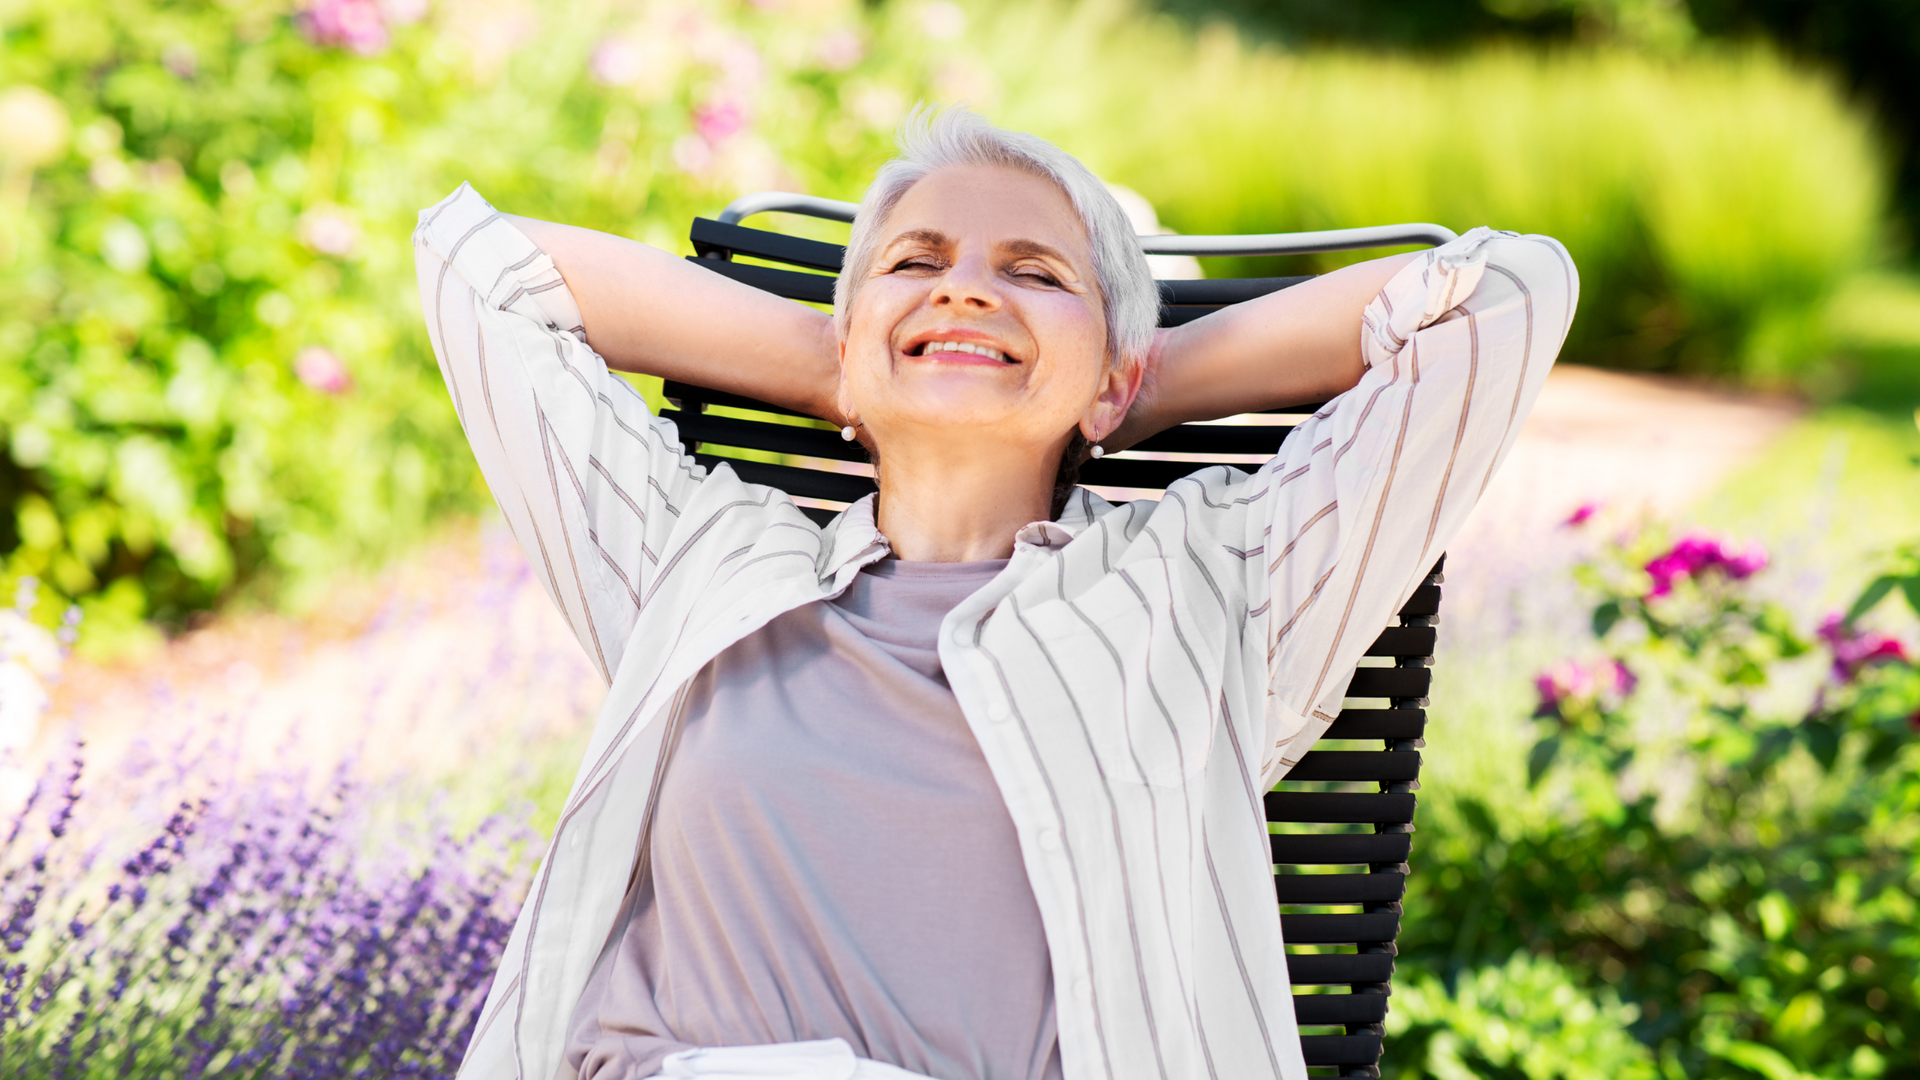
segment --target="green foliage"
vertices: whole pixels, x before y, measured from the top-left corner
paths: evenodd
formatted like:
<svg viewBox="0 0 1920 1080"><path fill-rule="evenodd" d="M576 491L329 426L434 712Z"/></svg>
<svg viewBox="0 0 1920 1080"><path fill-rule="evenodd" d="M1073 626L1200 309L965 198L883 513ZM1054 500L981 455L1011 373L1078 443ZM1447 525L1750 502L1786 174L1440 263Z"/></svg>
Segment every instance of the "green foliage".
<svg viewBox="0 0 1920 1080"><path fill-rule="evenodd" d="M1119 5L1025 3L998 11L989 58L1003 81L1001 118L1056 138L1150 197L1166 223L1185 232L1257 232L1346 227L1392 221L1433 221L1461 230L1480 224L1552 235L1566 243L1582 273L1581 305L1563 359L1606 366L1719 374L1785 384L1814 374L1836 344L1825 314L1834 291L1884 255L1885 172L1869 124L1831 83L1794 69L1763 48L1701 49L1680 62L1621 48L1541 53L1494 46L1443 60L1320 52L1295 54L1247 45L1219 27L1191 38L1174 23L1135 20ZM1275 261L1241 261L1224 271L1281 273ZM1307 259L1305 269L1325 268L1361 255ZM1151 78L1114 78L1115 72L1152 72Z"/></svg>
<svg viewBox="0 0 1920 1080"><path fill-rule="evenodd" d="M293 12L267 0L214 4L24 0L0 8L0 68L15 85L0 102L8 133L0 214L0 358L0 550L7 572L34 574L68 596L86 596L96 644L105 624L149 615L171 623L249 584L259 593L315 587L341 568L377 561L420 535L441 515L476 510L485 500L421 330L407 238L416 212L468 179L504 208L629 233L673 249L691 218L750 188L797 187L852 196L910 100L928 92L917 23L867 14L851 0L773 16L732 4L506 7L448 2L419 25L390 25L391 44L369 55L307 40Z"/></svg>
<svg viewBox="0 0 1920 1080"><path fill-rule="evenodd" d="M406 241L416 211L467 179L502 207L681 246L688 220L751 188L783 187L854 198L888 148L890 128L916 98L972 102L1003 121L1050 135L1153 200L1185 231L1265 231L1431 218L1461 228L1484 222L1560 235L1583 268L1583 304L1568 359L1797 379L1842 336L1875 338L1881 293L1920 294L1903 283L1844 289L1875 256L1883 186L1865 124L1828 85L1754 49L1698 55L1682 66L1619 50L1532 54L1500 49L1439 61L1285 54L1144 17L1126 0L870 4L838 0L763 6L722 0L557 0L534 7L442 0L411 24L369 0L239 0L215 5L156 0L10 0L0 8L0 286L12 300L0 316L0 573L47 582L46 614L82 597L94 647L143 617L171 624L234 595L301 600L344 568L379 562L443 518L486 504L420 328ZM339 41L314 13L345 3L389 13L378 39Z"/></svg>
<svg viewBox="0 0 1920 1080"><path fill-rule="evenodd" d="M1387 1025L1389 1066L1401 1080L1653 1080L1659 1076L1652 1053L1629 1032L1640 1011L1608 991L1591 996L1571 973L1553 961L1519 953L1504 964L1461 975L1452 990L1430 973L1397 979Z"/></svg>
<svg viewBox="0 0 1920 1080"><path fill-rule="evenodd" d="M1534 771L1553 814L1501 816L1481 795L1456 795L1449 835L1428 844L1407 906L1423 915L1409 924L1406 944L1411 964L1464 968L1523 949L1544 952L1612 984L1642 1011L1634 1032L1688 1076L1906 1076L1920 1065L1920 954L1912 932L1920 858L1920 677L1904 644L1836 614L1806 635L1779 605L1756 597L1752 583L1765 558L1694 533L1672 542L1655 528L1617 541L1580 570L1593 594L1600 659L1543 673ZM1915 577L1915 551L1899 551L1853 609L1861 618Z"/></svg>

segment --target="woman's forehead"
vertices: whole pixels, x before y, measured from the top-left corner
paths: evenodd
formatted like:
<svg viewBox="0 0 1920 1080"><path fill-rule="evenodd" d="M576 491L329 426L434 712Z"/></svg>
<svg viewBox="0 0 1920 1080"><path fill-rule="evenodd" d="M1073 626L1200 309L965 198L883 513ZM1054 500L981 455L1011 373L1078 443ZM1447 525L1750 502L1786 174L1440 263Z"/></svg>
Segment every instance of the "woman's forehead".
<svg viewBox="0 0 1920 1080"><path fill-rule="evenodd" d="M1020 250L1052 248L1076 263L1087 263L1091 254L1085 226L1064 191L1049 179L1007 167L964 165L935 170L908 189L889 216L885 235L887 245L943 240L953 244L976 244Z"/></svg>

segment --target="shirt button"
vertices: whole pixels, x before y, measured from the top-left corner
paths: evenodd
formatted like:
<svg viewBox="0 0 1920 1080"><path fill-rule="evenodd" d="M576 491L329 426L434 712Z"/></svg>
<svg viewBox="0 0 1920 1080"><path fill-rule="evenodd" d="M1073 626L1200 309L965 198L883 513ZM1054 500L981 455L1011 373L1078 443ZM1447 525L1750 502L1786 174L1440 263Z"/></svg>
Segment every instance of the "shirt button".
<svg viewBox="0 0 1920 1080"><path fill-rule="evenodd" d="M1004 724L1012 720L1012 713L1010 707L1005 702L994 702L989 708L989 718L992 722Z"/></svg>
<svg viewBox="0 0 1920 1080"><path fill-rule="evenodd" d="M1076 999L1084 1002L1090 1000L1092 993L1091 982L1085 978L1079 978L1073 984L1072 990Z"/></svg>
<svg viewBox="0 0 1920 1080"><path fill-rule="evenodd" d="M569 836L568 845L570 850L577 850L580 846L582 842L582 831L576 828Z"/></svg>
<svg viewBox="0 0 1920 1080"><path fill-rule="evenodd" d="M1057 830L1045 829L1040 832L1038 837L1040 845L1045 851L1059 851L1062 846L1060 835Z"/></svg>
<svg viewBox="0 0 1920 1080"><path fill-rule="evenodd" d="M959 626L955 628L952 636L955 644L964 647L971 644L971 636L965 626Z"/></svg>

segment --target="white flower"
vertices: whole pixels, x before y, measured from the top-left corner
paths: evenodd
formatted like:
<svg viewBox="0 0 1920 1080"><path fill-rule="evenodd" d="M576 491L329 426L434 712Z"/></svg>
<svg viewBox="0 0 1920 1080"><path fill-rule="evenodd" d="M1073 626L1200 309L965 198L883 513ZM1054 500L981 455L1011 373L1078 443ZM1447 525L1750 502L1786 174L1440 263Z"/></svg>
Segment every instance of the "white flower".
<svg viewBox="0 0 1920 1080"><path fill-rule="evenodd" d="M65 151L70 131L70 123L64 106L53 96L38 88L22 85L0 92L0 156L30 168L58 160Z"/></svg>

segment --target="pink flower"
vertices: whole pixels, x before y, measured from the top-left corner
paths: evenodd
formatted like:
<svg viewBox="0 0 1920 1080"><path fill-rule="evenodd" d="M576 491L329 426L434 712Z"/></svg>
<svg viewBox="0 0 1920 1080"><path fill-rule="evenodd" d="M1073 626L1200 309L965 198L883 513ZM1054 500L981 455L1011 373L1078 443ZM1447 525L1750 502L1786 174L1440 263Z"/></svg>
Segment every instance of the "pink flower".
<svg viewBox="0 0 1920 1080"><path fill-rule="evenodd" d="M340 395L351 389L352 379L344 363L336 353L322 346L312 345L301 350L296 356L293 366L297 378L311 389L331 395Z"/></svg>
<svg viewBox="0 0 1920 1080"><path fill-rule="evenodd" d="M331 256L344 257L350 255L356 247L359 239L359 228L347 215L336 209L320 208L304 214L299 231L302 241L311 249Z"/></svg>
<svg viewBox="0 0 1920 1080"><path fill-rule="evenodd" d="M858 63L865 56L865 45L859 34L850 29L841 28L833 31L824 36L816 47L816 54L822 66L830 71L844 71Z"/></svg>
<svg viewBox="0 0 1920 1080"><path fill-rule="evenodd" d="M1849 624L1842 615L1835 613L1827 616L1817 629L1817 634L1828 646L1833 656L1831 673L1834 682L1844 684L1854 681L1863 669L1874 664L1890 662L1908 662L1910 657L1903 643L1897 639L1874 631L1859 629Z"/></svg>
<svg viewBox="0 0 1920 1080"><path fill-rule="evenodd" d="M1602 508L1603 504L1596 500L1589 500L1578 506L1562 523L1563 527L1577 527L1588 521Z"/></svg>
<svg viewBox="0 0 1920 1080"><path fill-rule="evenodd" d="M601 41L596 47L589 62L589 70L595 79L605 85L618 86L630 85L638 81L644 72L644 58L641 51L630 42L620 38L608 38Z"/></svg>
<svg viewBox="0 0 1920 1080"><path fill-rule="evenodd" d="M1616 659L1588 663L1569 659L1560 662L1538 674L1534 681L1538 701L1534 715L1538 717L1563 716L1570 705L1613 707L1632 694L1637 685L1637 676L1622 662Z"/></svg>
<svg viewBox="0 0 1920 1080"><path fill-rule="evenodd" d="M372 55L384 49L389 41L386 19L378 0L314 0L295 18L303 33L315 44L348 48L362 55Z"/></svg>
<svg viewBox="0 0 1920 1080"><path fill-rule="evenodd" d="M1769 561L1763 546L1755 542L1737 550L1704 532L1693 532L1684 536L1666 552L1647 563L1645 569L1654 582L1646 598L1653 599L1669 595L1678 581L1690 577L1698 577L1708 571L1717 571L1734 580L1742 580L1764 569Z"/></svg>
<svg viewBox="0 0 1920 1080"><path fill-rule="evenodd" d="M730 99L722 99L704 104L696 109L694 118L696 131L709 144L716 147L745 129L747 125L747 116L743 106Z"/></svg>

